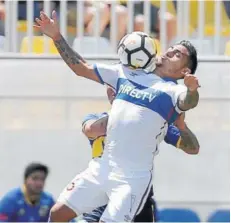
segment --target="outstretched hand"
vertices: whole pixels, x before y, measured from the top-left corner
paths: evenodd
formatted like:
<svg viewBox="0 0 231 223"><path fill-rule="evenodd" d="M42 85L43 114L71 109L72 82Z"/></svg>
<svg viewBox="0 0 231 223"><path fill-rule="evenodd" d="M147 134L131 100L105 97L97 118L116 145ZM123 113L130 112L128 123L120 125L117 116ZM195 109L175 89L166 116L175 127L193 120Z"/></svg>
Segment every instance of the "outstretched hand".
<svg viewBox="0 0 231 223"><path fill-rule="evenodd" d="M52 12L52 18L49 18L42 10L40 13L40 18L36 18L35 20L37 24L38 25L34 25L34 27L38 28L40 31L46 35L54 40L60 36L61 35L60 32L57 17L57 15L55 11Z"/></svg>

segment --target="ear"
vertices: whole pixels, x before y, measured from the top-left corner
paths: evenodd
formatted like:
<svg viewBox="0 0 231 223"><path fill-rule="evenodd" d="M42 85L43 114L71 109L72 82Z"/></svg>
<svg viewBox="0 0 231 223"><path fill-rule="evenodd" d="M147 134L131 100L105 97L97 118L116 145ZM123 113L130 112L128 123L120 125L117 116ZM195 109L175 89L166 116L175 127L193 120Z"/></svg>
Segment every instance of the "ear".
<svg viewBox="0 0 231 223"><path fill-rule="evenodd" d="M191 72L192 71L188 68L183 68L181 72L181 74L186 75L186 74L190 74Z"/></svg>

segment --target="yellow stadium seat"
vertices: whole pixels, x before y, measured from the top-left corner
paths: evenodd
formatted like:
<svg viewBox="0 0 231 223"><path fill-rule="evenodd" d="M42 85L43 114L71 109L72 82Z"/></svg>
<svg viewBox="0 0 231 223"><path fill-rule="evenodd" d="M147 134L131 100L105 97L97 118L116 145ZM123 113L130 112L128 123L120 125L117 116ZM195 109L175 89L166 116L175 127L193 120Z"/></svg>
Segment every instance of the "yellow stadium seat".
<svg viewBox="0 0 231 223"><path fill-rule="evenodd" d="M17 30L20 32L27 32L27 21L18 21Z"/></svg>
<svg viewBox="0 0 231 223"><path fill-rule="evenodd" d="M157 48L157 55L160 55L161 53L161 45L159 40L158 39L154 39L155 44Z"/></svg>
<svg viewBox="0 0 231 223"><path fill-rule="evenodd" d="M167 0L166 3L166 7L167 11L173 15L176 15L176 10L174 4L172 0ZM161 4L161 1L159 0L151 0L152 5L158 7L156 8L160 8Z"/></svg>
<svg viewBox="0 0 231 223"><path fill-rule="evenodd" d="M33 37L32 38L32 53L41 54L45 53L44 44L45 46L45 37L41 36L35 36ZM21 46L20 52L23 53L29 53L29 39L28 37L24 37L22 41ZM50 38L47 38L48 44L48 53L53 54L58 54L58 52L53 42Z"/></svg>
<svg viewBox="0 0 231 223"><path fill-rule="evenodd" d="M207 36L214 36L215 34L215 26L213 25L205 25L204 31L204 35ZM230 34L230 26L222 26L220 32L221 36L228 37Z"/></svg>
<svg viewBox="0 0 231 223"><path fill-rule="evenodd" d="M26 33L27 31L27 21L25 20L19 20L17 26L17 31L19 32ZM37 31L38 33L38 28L37 30L34 26L33 28L33 31L36 32Z"/></svg>
<svg viewBox="0 0 231 223"><path fill-rule="evenodd" d="M204 33L207 37L208 36L214 35L215 31L215 5L217 0L205 0L204 3L204 14L203 12L205 25L204 32ZM196 29L199 27L198 21L199 11L199 1L202 1L200 0L189 0L189 6L190 14L189 12L190 25ZM230 32L229 25L230 27L230 21L226 13L224 4L221 1L221 34L224 36L228 36Z"/></svg>
<svg viewBox="0 0 231 223"><path fill-rule="evenodd" d="M225 55L230 56L230 42L229 40L226 44L225 53Z"/></svg>
<svg viewBox="0 0 231 223"><path fill-rule="evenodd" d="M27 31L27 21L21 20L22 21L18 21L18 23L17 28L18 32L26 33ZM68 34L75 35L76 35L76 27L70 26L68 26L67 29ZM38 32L37 33L38 36L39 30L35 28L34 28L33 29L34 33Z"/></svg>

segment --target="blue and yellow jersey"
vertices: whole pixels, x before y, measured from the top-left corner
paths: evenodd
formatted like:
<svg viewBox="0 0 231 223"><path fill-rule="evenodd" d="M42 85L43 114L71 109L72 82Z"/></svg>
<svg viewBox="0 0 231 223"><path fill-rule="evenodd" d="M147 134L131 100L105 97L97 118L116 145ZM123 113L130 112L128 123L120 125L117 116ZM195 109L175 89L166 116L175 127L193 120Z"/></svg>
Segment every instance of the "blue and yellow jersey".
<svg viewBox="0 0 231 223"><path fill-rule="evenodd" d="M180 132L178 128L172 124L171 123L168 127L166 135L164 139L164 140L166 143L178 148L179 148L179 147L181 140Z"/></svg>
<svg viewBox="0 0 231 223"><path fill-rule="evenodd" d="M178 147L180 143L181 140L180 133L179 129L172 124L168 126L168 129L165 137L164 140L167 144L173 145L174 147ZM104 142L105 136L100 136L94 139L88 138L92 149L92 158L94 158L101 157L104 149ZM85 123L90 120L97 120L106 116L108 116L108 113L104 112L105 113L94 114L90 114L85 117L82 123L83 129Z"/></svg>
<svg viewBox="0 0 231 223"><path fill-rule="evenodd" d="M0 198L0 222L47 222L49 217L49 213L51 208L54 204L54 201L51 195L42 191L39 202L33 205L26 196L23 189L21 188L17 188L8 192L4 197Z"/></svg>

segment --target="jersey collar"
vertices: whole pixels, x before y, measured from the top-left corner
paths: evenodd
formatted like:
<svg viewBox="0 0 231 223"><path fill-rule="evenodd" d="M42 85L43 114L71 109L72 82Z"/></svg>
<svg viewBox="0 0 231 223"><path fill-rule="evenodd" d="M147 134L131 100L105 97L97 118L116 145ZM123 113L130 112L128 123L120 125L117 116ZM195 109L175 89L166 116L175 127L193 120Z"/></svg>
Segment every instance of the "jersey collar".
<svg viewBox="0 0 231 223"><path fill-rule="evenodd" d="M177 84L177 80L173 78L169 77L163 77L162 79L167 82L175 82L173 83Z"/></svg>
<svg viewBox="0 0 231 223"><path fill-rule="evenodd" d="M24 184L22 187L22 192L24 197L27 204L33 206L39 204L39 198L38 201L35 201L37 202L33 204L31 201L26 189L26 187Z"/></svg>

